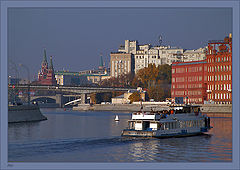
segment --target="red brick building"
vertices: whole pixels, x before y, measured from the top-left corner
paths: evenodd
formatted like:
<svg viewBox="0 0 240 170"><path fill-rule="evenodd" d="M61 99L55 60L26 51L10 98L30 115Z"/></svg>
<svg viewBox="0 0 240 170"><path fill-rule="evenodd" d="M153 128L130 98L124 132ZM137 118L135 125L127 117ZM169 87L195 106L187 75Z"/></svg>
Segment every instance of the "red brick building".
<svg viewBox="0 0 240 170"><path fill-rule="evenodd" d="M44 54L43 58L44 57L42 62L41 69L38 74L38 80L37 84L44 85L55 85L57 84L54 73L53 65L52 61L52 57L50 57L50 65L48 66L46 54L46 50L44 50Z"/></svg>
<svg viewBox="0 0 240 170"><path fill-rule="evenodd" d="M220 41L209 41L208 45L208 49L206 57L207 57L207 68L208 72L207 79L208 84L207 85L207 98L209 101L213 101L218 104L228 104L232 103L232 40L231 33L228 38L227 36L224 40Z"/></svg>
<svg viewBox="0 0 240 170"><path fill-rule="evenodd" d="M200 60L202 61L182 62L176 62L172 64L172 78L171 93L171 97L175 99L177 97L182 97L185 104L186 103L203 103L207 98L206 90L207 86L207 60Z"/></svg>

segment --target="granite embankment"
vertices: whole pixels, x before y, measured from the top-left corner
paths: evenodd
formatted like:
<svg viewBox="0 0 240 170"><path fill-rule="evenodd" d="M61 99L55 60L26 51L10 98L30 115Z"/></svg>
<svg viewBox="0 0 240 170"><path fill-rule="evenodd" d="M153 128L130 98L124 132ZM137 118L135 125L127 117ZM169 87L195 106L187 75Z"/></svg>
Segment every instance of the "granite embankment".
<svg viewBox="0 0 240 170"><path fill-rule="evenodd" d="M22 122L36 121L47 120L47 119L40 111L39 107L36 105L20 105L18 106L8 106L8 121L9 123Z"/></svg>
<svg viewBox="0 0 240 170"><path fill-rule="evenodd" d="M139 111L141 107L139 104L96 104L92 106L86 104L84 105L78 105L77 107L73 107L73 110L87 110L104 111L128 111L130 112L135 111ZM143 108L144 111L151 111L151 109L155 111L165 110L168 109L168 106L164 105L166 106L160 105L162 106L156 105L145 105Z"/></svg>
<svg viewBox="0 0 240 170"><path fill-rule="evenodd" d="M138 104L96 104L92 106L86 104L84 105L78 105L77 107L73 107L73 110L89 110L108 111L128 111L130 112L135 111L139 111L141 106ZM204 104L199 106L201 106L201 111L204 113L231 113L232 111L232 105L210 104ZM161 105L147 104L149 105L144 105L143 110L146 111L151 111L151 109L155 111L166 110L167 110L170 108L166 105Z"/></svg>
<svg viewBox="0 0 240 170"><path fill-rule="evenodd" d="M230 104L205 104L201 105L201 111L204 113L231 113L232 111L232 105Z"/></svg>

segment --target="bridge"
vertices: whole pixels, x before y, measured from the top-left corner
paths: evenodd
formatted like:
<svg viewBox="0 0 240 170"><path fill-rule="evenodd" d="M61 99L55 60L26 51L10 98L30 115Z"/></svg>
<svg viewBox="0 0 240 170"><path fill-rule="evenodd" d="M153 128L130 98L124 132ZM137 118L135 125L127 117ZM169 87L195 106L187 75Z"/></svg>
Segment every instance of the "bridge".
<svg viewBox="0 0 240 170"><path fill-rule="evenodd" d="M137 90L132 88L111 87L96 87L76 86L65 86L55 85L51 86L45 85L28 85L24 84L26 85L9 85L9 89L13 88L24 91L27 91L28 89L32 92L34 92L35 93L30 96L30 101L36 101L42 99L47 101L47 99L49 100L53 100L50 102L55 102L59 104L61 108L65 103L74 103L76 102L71 102L71 100L81 101L82 104L85 104L87 100L87 95L91 94L92 93L103 93L116 91L119 92L126 92L129 90ZM65 99L68 98L68 100Z"/></svg>

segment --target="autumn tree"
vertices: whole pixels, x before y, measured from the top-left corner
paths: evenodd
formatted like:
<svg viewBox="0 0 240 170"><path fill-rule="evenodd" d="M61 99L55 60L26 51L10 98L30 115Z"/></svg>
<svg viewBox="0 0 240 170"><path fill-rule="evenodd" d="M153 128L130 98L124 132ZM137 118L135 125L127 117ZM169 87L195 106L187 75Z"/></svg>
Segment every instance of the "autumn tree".
<svg viewBox="0 0 240 170"><path fill-rule="evenodd" d="M141 101L141 96L139 92L134 92L129 96L128 100L129 99L132 104L132 102Z"/></svg>
<svg viewBox="0 0 240 170"><path fill-rule="evenodd" d="M132 87L132 82L135 76L134 73L129 73L127 74L122 74L117 77L111 77L110 79L106 79L102 81L100 85L104 87Z"/></svg>
<svg viewBox="0 0 240 170"><path fill-rule="evenodd" d="M171 83L171 66L167 65L168 64L163 65L159 65L157 68L155 64L149 64L148 67L139 70L133 82L135 83L136 80L138 80L141 82L137 84L141 84L143 88L147 88L147 92L150 99L152 98L153 99L157 101L159 101L163 100L167 97L170 97Z"/></svg>

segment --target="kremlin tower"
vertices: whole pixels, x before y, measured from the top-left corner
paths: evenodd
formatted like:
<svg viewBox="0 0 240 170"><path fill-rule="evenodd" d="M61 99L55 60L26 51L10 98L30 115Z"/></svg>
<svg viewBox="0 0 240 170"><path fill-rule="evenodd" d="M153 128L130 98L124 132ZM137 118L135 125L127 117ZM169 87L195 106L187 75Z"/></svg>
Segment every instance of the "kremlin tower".
<svg viewBox="0 0 240 170"><path fill-rule="evenodd" d="M49 67L48 64L46 54L46 49L44 49L44 53L43 60L41 65L41 69L38 74L38 84L43 85L55 85L57 84L54 73L53 65L52 60L52 56L50 56L50 63Z"/></svg>

